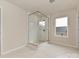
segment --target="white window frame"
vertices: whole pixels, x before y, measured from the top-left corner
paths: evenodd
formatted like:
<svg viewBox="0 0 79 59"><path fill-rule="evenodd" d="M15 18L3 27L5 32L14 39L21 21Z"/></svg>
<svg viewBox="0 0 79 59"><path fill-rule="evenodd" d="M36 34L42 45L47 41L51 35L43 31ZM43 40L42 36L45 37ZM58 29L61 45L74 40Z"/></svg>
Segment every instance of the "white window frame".
<svg viewBox="0 0 79 59"><path fill-rule="evenodd" d="M67 16L63 16L61 17L56 17L55 20L55 36L57 37L61 37L68 38L68 29L69 25L67 28L67 36L63 35L65 36L59 35L57 35L56 32L56 19L58 18L62 18L67 17L68 18L67 21L68 21L67 24L69 23L69 17Z"/></svg>

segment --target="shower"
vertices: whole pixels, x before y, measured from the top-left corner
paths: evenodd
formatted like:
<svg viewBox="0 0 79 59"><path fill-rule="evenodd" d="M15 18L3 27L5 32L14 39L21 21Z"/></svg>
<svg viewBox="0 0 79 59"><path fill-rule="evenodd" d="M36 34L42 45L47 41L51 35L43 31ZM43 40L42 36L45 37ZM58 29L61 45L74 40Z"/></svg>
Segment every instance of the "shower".
<svg viewBox="0 0 79 59"><path fill-rule="evenodd" d="M28 20L28 24L29 22L28 27L29 32L28 30L29 34L28 32L29 37L28 35L29 38L28 41L29 44L38 45L44 42L48 41L48 20L49 18L45 15L42 13L38 11L34 12L30 14L29 13Z"/></svg>

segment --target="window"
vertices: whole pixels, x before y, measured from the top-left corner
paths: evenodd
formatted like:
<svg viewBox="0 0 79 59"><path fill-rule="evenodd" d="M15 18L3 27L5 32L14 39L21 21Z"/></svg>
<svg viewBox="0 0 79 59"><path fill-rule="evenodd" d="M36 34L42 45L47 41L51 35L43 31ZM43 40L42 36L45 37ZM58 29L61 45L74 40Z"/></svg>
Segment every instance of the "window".
<svg viewBox="0 0 79 59"><path fill-rule="evenodd" d="M68 17L62 17L60 18L56 18L56 35L63 36L67 36L68 28Z"/></svg>
<svg viewBox="0 0 79 59"><path fill-rule="evenodd" d="M41 26L45 26L45 21L40 21L39 24Z"/></svg>

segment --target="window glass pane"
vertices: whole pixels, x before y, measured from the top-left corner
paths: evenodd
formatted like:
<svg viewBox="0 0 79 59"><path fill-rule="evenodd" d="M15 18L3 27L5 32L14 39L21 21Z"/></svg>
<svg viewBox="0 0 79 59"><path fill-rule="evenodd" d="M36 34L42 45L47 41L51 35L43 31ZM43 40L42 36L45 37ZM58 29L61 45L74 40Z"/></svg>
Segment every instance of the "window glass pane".
<svg viewBox="0 0 79 59"><path fill-rule="evenodd" d="M57 18L56 21L56 35L59 35L64 36L62 35L67 36L67 32L68 24L68 17L64 17L60 18Z"/></svg>
<svg viewBox="0 0 79 59"><path fill-rule="evenodd" d="M40 21L39 24L41 26L45 26L45 21Z"/></svg>
<svg viewBox="0 0 79 59"><path fill-rule="evenodd" d="M64 17L62 18L57 18L56 21L56 27L62 27L66 26L67 28L68 24L67 21L68 23L68 17Z"/></svg>

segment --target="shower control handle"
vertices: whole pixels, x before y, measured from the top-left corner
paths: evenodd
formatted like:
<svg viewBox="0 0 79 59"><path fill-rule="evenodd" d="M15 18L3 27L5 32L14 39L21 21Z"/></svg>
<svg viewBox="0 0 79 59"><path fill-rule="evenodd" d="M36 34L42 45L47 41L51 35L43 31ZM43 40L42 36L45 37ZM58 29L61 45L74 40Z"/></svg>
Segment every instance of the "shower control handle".
<svg viewBox="0 0 79 59"><path fill-rule="evenodd" d="M47 30L43 29L44 32Z"/></svg>

